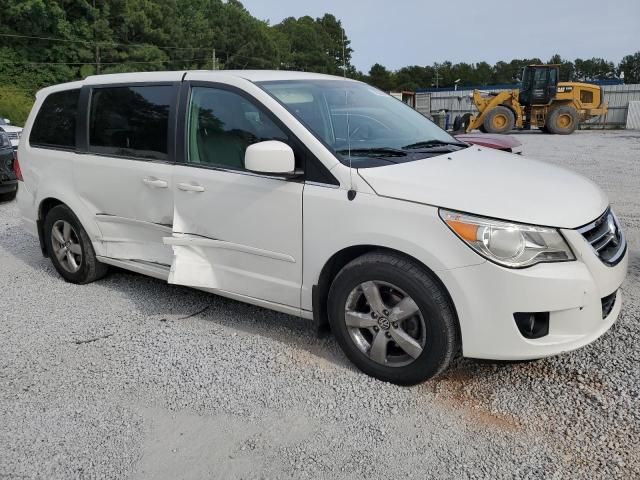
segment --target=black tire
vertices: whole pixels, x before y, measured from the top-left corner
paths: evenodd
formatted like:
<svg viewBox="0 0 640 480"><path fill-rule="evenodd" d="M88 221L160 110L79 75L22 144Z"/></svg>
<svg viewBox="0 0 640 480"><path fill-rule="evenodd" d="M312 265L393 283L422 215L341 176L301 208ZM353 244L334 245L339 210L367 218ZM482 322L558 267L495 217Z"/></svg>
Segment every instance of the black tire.
<svg viewBox="0 0 640 480"><path fill-rule="evenodd" d="M578 113L574 107L570 106L561 106L552 110L551 112L547 117L545 124L546 129L551 133L565 135L573 133L579 125L579 118Z"/></svg>
<svg viewBox="0 0 640 480"><path fill-rule="evenodd" d="M453 123L453 131L454 133L459 132L462 130L462 117L459 115L457 115L454 120Z"/></svg>
<svg viewBox="0 0 640 480"><path fill-rule="evenodd" d="M461 120L461 128L463 132L466 132L468 128L471 121L472 114L470 113L466 113L462 115Z"/></svg>
<svg viewBox="0 0 640 480"><path fill-rule="evenodd" d="M484 125L480 125L478 129L479 131L483 133L487 133L486 129L485 129Z"/></svg>
<svg viewBox="0 0 640 480"><path fill-rule="evenodd" d="M513 129L515 124L515 117L513 112L507 107L500 105L490 110L486 115L483 121L483 126L486 133L499 134L507 133Z"/></svg>
<svg viewBox="0 0 640 480"><path fill-rule="evenodd" d="M17 193L17 189L15 191L2 194L0 194L0 203L8 202L13 201L16 197Z"/></svg>
<svg viewBox="0 0 640 480"><path fill-rule="evenodd" d="M369 375L381 380L402 385L413 385L434 377L445 370L458 352L460 344L456 314L447 294L439 283L418 263L397 254L382 252L373 252L364 255L347 264L338 274L331 285L328 298L328 313L331 329L345 354L358 368ZM357 346L347 327L345 311L352 294L365 282L374 282L396 286L413 299L419 310L420 320L424 322L423 346L420 354L416 356L406 365L388 366L368 358L375 339L370 340L369 354ZM371 327L390 338L391 328L397 328L397 324L389 327L389 320L393 321L390 312L386 312L386 331L381 327ZM386 340L392 347L385 347L385 353L399 345L393 341Z"/></svg>
<svg viewBox="0 0 640 480"><path fill-rule="evenodd" d="M63 205L59 205L50 210L45 219L43 232L45 244L53 265L61 276L68 282L78 284L88 284L105 276L108 270L108 266L97 261L94 249L90 240L86 232L77 218L69 208ZM63 264L56 254L54 249L52 236L54 227L59 222L67 222L72 228L71 238L80 246L81 251L81 255L77 271L70 271Z"/></svg>

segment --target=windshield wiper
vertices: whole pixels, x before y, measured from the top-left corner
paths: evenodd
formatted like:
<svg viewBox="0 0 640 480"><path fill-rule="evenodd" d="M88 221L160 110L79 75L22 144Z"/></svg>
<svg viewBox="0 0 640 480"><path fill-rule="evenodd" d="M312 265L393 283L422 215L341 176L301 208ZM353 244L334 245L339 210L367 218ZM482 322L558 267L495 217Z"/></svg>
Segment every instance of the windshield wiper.
<svg viewBox="0 0 640 480"><path fill-rule="evenodd" d="M350 149L341 149L336 152L342 155L346 154L348 155L349 153L354 156L363 156L384 157L407 156L407 152L402 150L388 147L375 147L373 148L359 148L348 150Z"/></svg>
<svg viewBox="0 0 640 480"><path fill-rule="evenodd" d="M404 146L403 149L410 149L431 148L435 148L443 146L447 146L468 147L468 145L464 143L456 141L445 141L433 139L434 140L430 140L418 142Z"/></svg>

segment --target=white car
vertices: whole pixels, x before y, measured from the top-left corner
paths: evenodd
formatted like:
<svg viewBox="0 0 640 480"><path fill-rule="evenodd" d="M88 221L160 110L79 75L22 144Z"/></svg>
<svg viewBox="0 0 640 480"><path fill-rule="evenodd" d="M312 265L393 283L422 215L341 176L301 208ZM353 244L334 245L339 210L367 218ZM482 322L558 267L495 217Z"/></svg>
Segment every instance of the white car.
<svg viewBox="0 0 640 480"><path fill-rule="evenodd" d="M499 151L460 143L410 107L363 83L319 74L275 71L190 71L105 75L47 88L39 92L18 151L21 185L17 198L27 229L40 239L42 250L65 280L83 285L102 277L112 265L315 321L318 328L329 326L348 358L367 374L399 384L414 384L442 372L456 355L488 359L533 359L566 352L590 344L610 328L621 309L620 286L626 275L628 259L625 237L604 193L592 182L564 168Z"/></svg>
<svg viewBox="0 0 640 480"><path fill-rule="evenodd" d="M13 148L17 149L22 134L23 128L11 125L10 119L5 118L0 118L0 130L4 131L8 136Z"/></svg>

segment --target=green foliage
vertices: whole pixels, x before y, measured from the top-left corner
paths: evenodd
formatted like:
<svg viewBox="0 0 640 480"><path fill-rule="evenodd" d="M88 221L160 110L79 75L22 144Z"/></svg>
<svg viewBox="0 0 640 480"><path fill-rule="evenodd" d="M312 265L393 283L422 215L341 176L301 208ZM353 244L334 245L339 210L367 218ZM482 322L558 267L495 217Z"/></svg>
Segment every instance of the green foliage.
<svg viewBox="0 0 640 480"><path fill-rule="evenodd" d="M16 87L9 85L0 85L0 118L9 118L13 125L22 126L26 120L34 101L33 97L21 90L16 89Z"/></svg>
<svg viewBox="0 0 640 480"><path fill-rule="evenodd" d="M515 83L528 63L541 63L540 59L516 59L491 65L485 62L454 64L450 62L408 66L394 72L377 63L366 75L356 70L351 63L353 50L340 20L328 13L318 18L309 17L288 18L273 26L252 16L239 0L0 0L0 34L13 36L0 36L0 84L9 85L29 98L36 90L48 85L81 79L91 74L136 71L226 68L231 69L289 69L343 75L369 82L384 90L413 90L435 86L452 87L457 79L460 86ZM611 63L601 58L566 60L555 54L549 61L560 65L560 80L589 80L609 78L624 70L627 82L640 82L640 52L627 56L617 68Z"/></svg>
<svg viewBox="0 0 640 480"><path fill-rule="evenodd" d="M394 84L393 74L382 65L376 63L370 68L368 79L368 83L372 84L382 90L388 91L393 88Z"/></svg>
<svg viewBox="0 0 640 480"><path fill-rule="evenodd" d="M356 72L350 64L352 51L348 38L343 35L343 28L340 22L332 15L326 14L321 18L314 19L308 16L297 19L290 17L284 20L273 28L280 34L279 42L282 67L286 69L308 71L338 75L343 75L345 64L347 74Z"/></svg>
<svg viewBox="0 0 640 480"><path fill-rule="evenodd" d="M310 17L290 18L273 27L255 18L236 0L0 0L0 11L3 17L0 33L18 36L0 38L0 83L15 84L28 91L32 92L46 85L79 79L91 74L151 70L214 69L214 49L216 68L241 69L295 69L340 74L345 70L351 76L358 75L351 63L350 40L343 34L342 23L330 14L314 19Z"/></svg>
<svg viewBox="0 0 640 480"><path fill-rule="evenodd" d="M576 59L574 63L575 67L575 74L577 79L586 81L593 80L600 80L615 77L615 69L613 63L601 58L593 58L585 60L581 59Z"/></svg>
<svg viewBox="0 0 640 480"><path fill-rule="evenodd" d="M553 55L547 63L551 64L555 64L559 65L559 81L570 81L574 80L575 76L575 66L573 62L564 59L558 54Z"/></svg>
<svg viewBox="0 0 640 480"><path fill-rule="evenodd" d="M640 83L640 51L633 54L625 56L619 65L618 70L618 75L620 72L624 72L625 77L625 82L631 84Z"/></svg>

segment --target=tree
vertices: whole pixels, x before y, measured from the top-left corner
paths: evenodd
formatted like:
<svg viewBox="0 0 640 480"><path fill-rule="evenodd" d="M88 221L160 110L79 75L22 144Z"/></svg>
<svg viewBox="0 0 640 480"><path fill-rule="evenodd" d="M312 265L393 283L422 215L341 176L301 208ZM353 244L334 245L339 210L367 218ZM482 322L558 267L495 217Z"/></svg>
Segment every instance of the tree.
<svg viewBox="0 0 640 480"><path fill-rule="evenodd" d="M335 73L335 61L327 53L327 47L330 42L329 37L313 18L307 16L297 19L290 17L285 19L274 28L284 36L286 49L283 53L283 67L291 70L314 71L322 73Z"/></svg>
<svg viewBox="0 0 640 480"><path fill-rule="evenodd" d="M368 75L368 82L371 84L384 91L390 91L394 88L394 84L392 74L387 68L380 64L376 63L371 68Z"/></svg>
<svg viewBox="0 0 640 480"><path fill-rule="evenodd" d="M341 21L337 20L335 16L330 14L325 14L323 17L316 19L316 23L320 26L326 35L326 41L325 48L326 54L334 61L334 72L342 72L347 73L354 68L351 65L351 57L353 50L350 46L351 43L344 31Z"/></svg>
<svg viewBox="0 0 640 480"><path fill-rule="evenodd" d="M507 63L501 61L496 63L494 70L493 83L498 84L506 84L515 83L522 79L521 78L522 72L525 66L533 64L542 64L541 60L538 58L533 58L531 59L514 59Z"/></svg>
<svg viewBox="0 0 640 480"><path fill-rule="evenodd" d="M350 41L344 32L341 22L332 15L326 13L323 17L314 19L308 16L301 17L297 19L292 17L287 18L273 28L279 37L276 41L282 53L283 68L332 74L353 76L357 74L351 63L351 56L353 51L350 45Z"/></svg>
<svg viewBox="0 0 640 480"><path fill-rule="evenodd" d="M559 54L555 54L549 59L548 64L555 64L559 65L559 81L570 81L574 78L575 72L575 67L573 62L563 59Z"/></svg>
<svg viewBox="0 0 640 480"><path fill-rule="evenodd" d="M617 70L618 76L624 71L624 79L625 83L629 84L640 83L640 51L633 54L625 56L620 63Z"/></svg>
<svg viewBox="0 0 640 480"><path fill-rule="evenodd" d="M601 58L597 58L593 58L584 60L579 58L575 60L576 77L581 80L589 81L594 80L599 80L611 78L615 77L615 69L613 63Z"/></svg>
<svg viewBox="0 0 640 480"><path fill-rule="evenodd" d="M480 62L475 65L475 77L472 83L478 85L485 85L490 84L493 72L492 66L485 62Z"/></svg>
<svg viewBox="0 0 640 480"><path fill-rule="evenodd" d="M367 81L384 90L415 90L433 86L452 87L458 78L460 86L515 83L525 65L542 62L537 58L499 61L492 66L486 62L472 63L454 63L447 61L430 65L411 65L393 72L380 64L373 65L366 76L352 65L353 48L340 20L330 13L316 18L308 16L287 18L273 26L252 16L239 0L0 0L0 34L9 35L0 38L0 87L22 92L25 99L44 86L78 79L97 73L155 70L214 69L213 53L217 68L291 69L333 74ZM566 60L556 54L548 62L560 64L560 80L568 80L574 77L587 80L610 78L624 71L627 83L640 82L640 52L626 56L618 66L601 58Z"/></svg>

